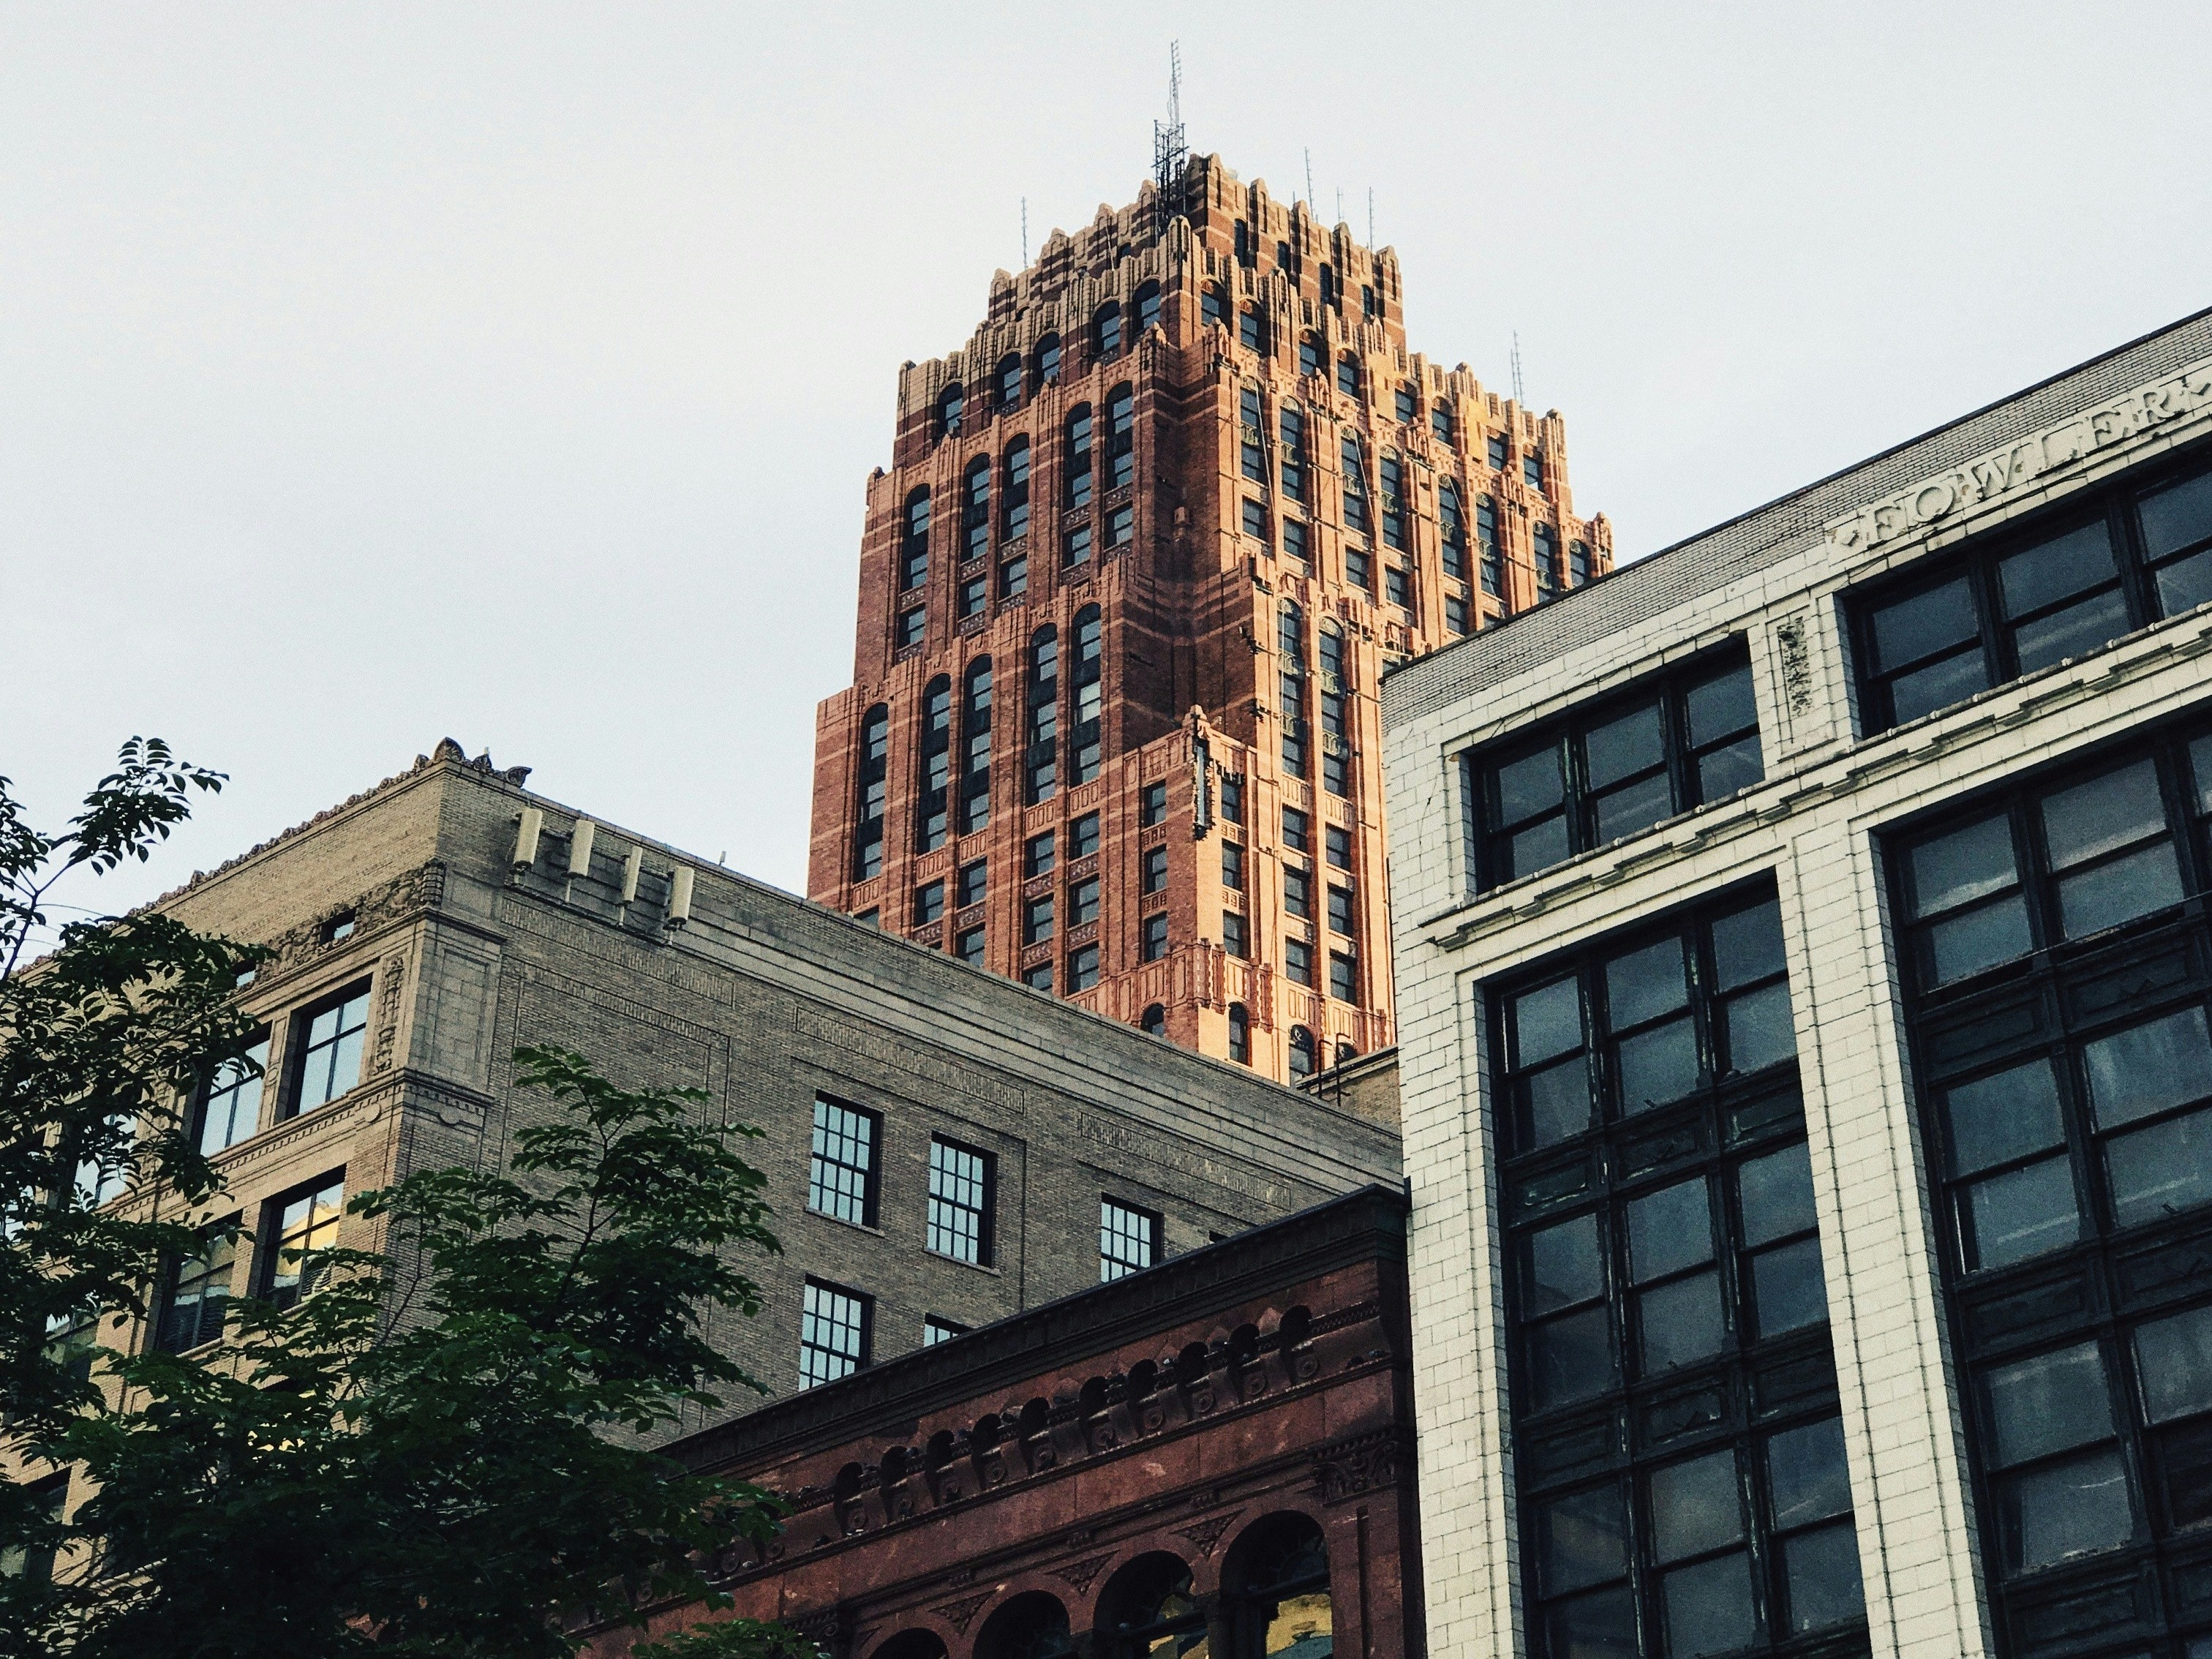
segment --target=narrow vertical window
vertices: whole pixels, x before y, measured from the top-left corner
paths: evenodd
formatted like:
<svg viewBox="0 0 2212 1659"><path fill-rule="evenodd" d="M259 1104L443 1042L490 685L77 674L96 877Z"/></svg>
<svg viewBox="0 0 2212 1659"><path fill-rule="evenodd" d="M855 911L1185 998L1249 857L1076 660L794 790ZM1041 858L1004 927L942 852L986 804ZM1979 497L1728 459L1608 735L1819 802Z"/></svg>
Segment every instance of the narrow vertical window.
<svg viewBox="0 0 2212 1659"><path fill-rule="evenodd" d="M1294 405L1284 404L1279 410L1279 467L1283 493L1290 500L1306 501L1306 465L1304 451L1304 423L1302 411Z"/></svg>
<svg viewBox="0 0 2212 1659"><path fill-rule="evenodd" d="M1169 920L1164 912L1143 918L1140 933L1140 957L1148 962L1162 959L1167 955L1170 943Z"/></svg>
<svg viewBox="0 0 2212 1659"><path fill-rule="evenodd" d="M1029 528L1030 447L1028 438L1018 438L1007 447L1001 462L1001 539L1009 543L1026 536Z"/></svg>
<svg viewBox="0 0 2212 1659"><path fill-rule="evenodd" d="M1322 781L1328 792L1341 798L1348 796L1352 748L1349 720L1350 701L1352 691L1344 635L1334 622L1325 623L1318 631L1320 708L1322 732Z"/></svg>
<svg viewBox="0 0 2212 1659"><path fill-rule="evenodd" d="M955 939L955 952L962 962L978 967L985 966L987 950L986 929L981 925L959 931Z"/></svg>
<svg viewBox="0 0 2212 1659"><path fill-rule="evenodd" d="M1122 348L1124 328L1123 314L1118 304L1109 302L1096 313L1092 325L1092 337L1095 356L1102 361L1120 356Z"/></svg>
<svg viewBox="0 0 2212 1659"><path fill-rule="evenodd" d="M1482 592L1493 597L1502 596L1502 558L1499 544L1497 512L1493 500L1486 495L1478 497L1475 518L1480 562L1480 575Z"/></svg>
<svg viewBox="0 0 2212 1659"><path fill-rule="evenodd" d="M1311 1077L1318 1068L1318 1050L1313 1033L1306 1027L1301 1025L1291 1028L1289 1039L1289 1066L1291 1077L1300 1079Z"/></svg>
<svg viewBox="0 0 2212 1659"><path fill-rule="evenodd" d="M876 1225L878 1149L881 1121L876 1114L819 1096L814 1103L807 1206L818 1213L865 1226Z"/></svg>
<svg viewBox="0 0 2212 1659"><path fill-rule="evenodd" d="M1113 489L1127 485L1133 479L1133 393L1127 385L1115 388L1109 398L1107 415L1107 489Z"/></svg>
<svg viewBox="0 0 2212 1659"><path fill-rule="evenodd" d="M1540 604L1555 597L1559 590L1557 533L1550 525L1540 522L1532 527L1532 559L1537 599Z"/></svg>
<svg viewBox="0 0 2212 1659"><path fill-rule="evenodd" d="M1264 355L1267 349L1265 325L1261 313L1255 307L1247 305L1239 313L1239 339L1242 345L1254 352Z"/></svg>
<svg viewBox="0 0 2212 1659"><path fill-rule="evenodd" d="M935 1136L931 1140L926 1245L933 1252L979 1266L991 1261L994 1160L989 1153Z"/></svg>
<svg viewBox="0 0 2212 1659"><path fill-rule="evenodd" d="M1249 1014L1243 1004L1232 1004L1228 1012L1229 1057L1233 1062L1249 1066L1251 1060Z"/></svg>
<svg viewBox="0 0 2212 1659"><path fill-rule="evenodd" d="M1134 308L1136 333L1140 337L1158 323L1163 304L1158 283L1148 282L1139 289L1134 297Z"/></svg>
<svg viewBox="0 0 2212 1659"><path fill-rule="evenodd" d="M916 847L926 853L944 845L947 836L951 763L951 692L950 678L941 675L930 683L925 693L917 758Z"/></svg>
<svg viewBox="0 0 2212 1659"><path fill-rule="evenodd" d="M1457 580L1466 580L1468 544L1467 528L1460 492L1454 484L1447 481L1439 486L1438 495L1439 527L1443 575Z"/></svg>
<svg viewBox="0 0 2212 1659"><path fill-rule="evenodd" d="M1246 386L1239 392L1239 440L1240 469L1243 478L1264 483L1267 477L1263 448L1263 414L1261 394L1255 387Z"/></svg>
<svg viewBox="0 0 2212 1659"><path fill-rule="evenodd" d="M960 834L971 834L988 826L990 817L990 768L993 674L991 659L982 657L969 665L963 679L961 737Z"/></svg>
<svg viewBox="0 0 2212 1659"><path fill-rule="evenodd" d="M1035 354L1036 382L1040 387L1054 385L1060 380L1061 363L1061 341L1057 334L1045 336L1039 343Z"/></svg>
<svg viewBox="0 0 2212 1659"><path fill-rule="evenodd" d="M839 1380L865 1367L868 1362L872 1309L871 1299L860 1293L810 1279L804 1284L799 1368L802 1389Z"/></svg>
<svg viewBox="0 0 2212 1659"><path fill-rule="evenodd" d="M856 771L858 805L854 866L854 878L864 882L880 872L887 787L887 760L890 718L887 708L879 704L870 710L862 723L858 750L859 763Z"/></svg>
<svg viewBox="0 0 2212 1659"><path fill-rule="evenodd" d="M1317 337L1310 333L1301 337L1298 345L1299 374L1306 377L1317 377L1322 374L1322 356L1321 346Z"/></svg>
<svg viewBox="0 0 2212 1659"><path fill-rule="evenodd" d="M1090 405L1079 405L1069 416L1066 423L1065 462L1067 506L1077 507L1088 503L1092 495L1092 422Z"/></svg>
<svg viewBox="0 0 2212 1659"><path fill-rule="evenodd" d="M908 495L900 525L900 591L909 592L925 585L928 570L928 535L930 525L930 493L927 487L918 487Z"/></svg>
<svg viewBox="0 0 2212 1659"><path fill-rule="evenodd" d="M1431 405L1431 418L1432 434L1437 441L1447 446L1455 442L1454 411L1449 399L1439 398Z"/></svg>
<svg viewBox="0 0 2212 1659"><path fill-rule="evenodd" d="M1380 477L1385 546L1401 551L1410 547L1410 505L1407 498L1404 466L1401 459L1387 455L1380 462Z"/></svg>
<svg viewBox="0 0 2212 1659"><path fill-rule="evenodd" d="M1161 1218L1158 1213L1109 1196L1102 1199L1100 1215L1100 1281L1109 1282L1153 1266L1159 1255Z"/></svg>
<svg viewBox="0 0 2212 1659"><path fill-rule="evenodd" d="M1213 284L1207 284L1200 289L1201 325L1226 327L1227 309L1225 297L1221 288Z"/></svg>
<svg viewBox="0 0 2212 1659"><path fill-rule="evenodd" d="M1075 617L1071 678L1073 703L1071 736L1070 785L1087 783L1099 775L1103 747L1103 624L1099 607L1086 606Z"/></svg>
<svg viewBox="0 0 2212 1659"><path fill-rule="evenodd" d="M1058 677L1058 642L1056 629L1048 624L1032 635L1028 680L1027 731L1025 736L1025 796L1030 805L1051 799L1057 790Z"/></svg>
<svg viewBox="0 0 2212 1659"><path fill-rule="evenodd" d="M945 388L939 397L937 405L937 428L939 439L958 434L962 428L964 409L964 395L962 388L957 383Z"/></svg>
<svg viewBox="0 0 2212 1659"><path fill-rule="evenodd" d="M962 556L965 561L981 557L988 550L991 464L987 457L978 456L970 463L962 477Z"/></svg>
<svg viewBox="0 0 2212 1659"><path fill-rule="evenodd" d="M996 405L1002 414L1018 410L1022 401L1024 390L1024 368L1018 355L1009 353L1000 361L995 375Z"/></svg>
<svg viewBox="0 0 2212 1659"><path fill-rule="evenodd" d="M1357 357L1348 353L1340 357L1337 366L1336 382L1338 391L1346 395L1356 398L1359 396L1361 388L1361 373Z"/></svg>
<svg viewBox="0 0 2212 1659"><path fill-rule="evenodd" d="M1282 764L1288 774L1301 777L1306 776L1309 734L1305 702L1305 669L1303 611L1295 601L1285 599L1279 605L1279 718Z"/></svg>

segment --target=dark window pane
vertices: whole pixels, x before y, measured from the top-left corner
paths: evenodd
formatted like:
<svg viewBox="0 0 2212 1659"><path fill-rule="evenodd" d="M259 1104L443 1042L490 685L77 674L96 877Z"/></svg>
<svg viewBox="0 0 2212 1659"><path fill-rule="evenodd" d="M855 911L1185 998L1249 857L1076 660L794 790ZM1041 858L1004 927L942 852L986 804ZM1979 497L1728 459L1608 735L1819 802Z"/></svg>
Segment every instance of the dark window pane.
<svg viewBox="0 0 2212 1659"><path fill-rule="evenodd" d="M1701 748L1736 732L1756 728L1757 720L1751 672L1747 666L1690 688L1686 699L1691 743Z"/></svg>
<svg viewBox="0 0 2212 1659"><path fill-rule="evenodd" d="M2128 633L2130 628L2122 592L2117 587L2021 626L2014 635L2020 673L2030 674L2069 657L2081 657Z"/></svg>
<svg viewBox="0 0 2212 1659"><path fill-rule="evenodd" d="M1785 1540L1784 1547L1791 1632L1811 1632L1863 1617L1863 1592L1855 1528L1845 1523Z"/></svg>
<svg viewBox="0 0 2212 1659"><path fill-rule="evenodd" d="M1641 1282L1714 1259L1707 1182L1701 1176L1633 1200L1628 1205L1632 1277Z"/></svg>
<svg viewBox="0 0 2212 1659"><path fill-rule="evenodd" d="M2191 1527L2212 1519L2212 1422L2200 1422L2186 1429L2160 1437L2159 1462L2170 1525L2176 1528Z"/></svg>
<svg viewBox="0 0 2212 1659"><path fill-rule="evenodd" d="M1999 1504L2006 1569L2016 1571L2046 1566L2072 1556L2129 1542L2136 1532L2124 1472L2118 1452L2108 1449L2005 1480L2000 1486Z"/></svg>
<svg viewBox="0 0 2212 1659"><path fill-rule="evenodd" d="M2052 793L2040 805L2051 867L2059 871L2166 830L2166 817L2154 763L2147 759Z"/></svg>
<svg viewBox="0 0 2212 1659"><path fill-rule="evenodd" d="M1747 1557L1737 1553L1668 1573L1663 1580L1668 1650L1674 1659L1697 1659L1698 1656L1723 1654L1748 1645L1755 1632Z"/></svg>
<svg viewBox="0 0 2212 1659"><path fill-rule="evenodd" d="M1635 1608L1632 1591L1626 1585L1581 1597L1547 1610L1550 1659L1634 1659L1639 1652Z"/></svg>
<svg viewBox="0 0 2212 1659"><path fill-rule="evenodd" d="M1819 1241L1814 1237L1755 1255L1751 1265L1758 1335L1763 1339L1821 1322L1828 1317Z"/></svg>
<svg viewBox="0 0 2212 1659"><path fill-rule="evenodd" d="M2144 1325L2134 1334L2147 1419L2154 1424L2212 1409L2212 1306Z"/></svg>
<svg viewBox="0 0 2212 1659"><path fill-rule="evenodd" d="M1963 701L1988 688L1989 679L1984 656L1978 647L1899 677L1890 684L1895 722L1901 725Z"/></svg>
<svg viewBox="0 0 2212 1659"><path fill-rule="evenodd" d="M1923 842L1911 849L1909 859L1916 916L1928 916L2003 890L2017 879L2008 818L2001 814Z"/></svg>
<svg viewBox="0 0 2212 1659"><path fill-rule="evenodd" d="M1698 782L1699 799L1704 802L1717 801L1759 782L1763 779L1763 756L1759 738L1754 735L1703 755L1698 761Z"/></svg>
<svg viewBox="0 0 2212 1659"><path fill-rule="evenodd" d="M1632 1112L1678 1099L1698 1084L1699 1070L1694 1032L1686 1017L1620 1042L1617 1054L1623 1111Z"/></svg>
<svg viewBox="0 0 2212 1659"><path fill-rule="evenodd" d="M1510 871L1498 872L1500 880L1528 875L1564 861L1570 855L1565 818L1563 814L1513 836L1510 844Z"/></svg>
<svg viewBox="0 0 2212 1659"><path fill-rule="evenodd" d="M1729 1068L1740 1072L1748 1072L1792 1056L1796 1051L1788 985L1781 982L1729 1000L1723 1007Z"/></svg>
<svg viewBox="0 0 2212 1659"><path fill-rule="evenodd" d="M1512 825L1559 806L1564 799L1559 745L1556 744L1499 767L1496 774L1500 825Z"/></svg>
<svg viewBox="0 0 2212 1659"><path fill-rule="evenodd" d="M1513 998L1511 1012L1516 1066L1526 1066L1581 1046L1583 1041L1578 981L1570 976Z"/></svg>
<svg viewBox="0 0 2212 1659"><path fill-rule="evenodd" d="M2176 857L2171 843L2160 842L2061 881L2059 893L2063 933L2069 938L2081 937L2179 902L2183 896Z"/></svg>
<svg viewBox="0 0 2212 1659"><path fill-rule="evenodd" d="M1659 706L1653 702L1589 731L1583 744L1589 784L1594 788L1602 788L1632 775L1661 764L1664 757Z"/></svg>
<svg viewBox="0 0 2212 1659"><path fill-rule="evenodd" d="M1767 1445L1767 1460L1774 1526L1786 1530L1848 1512L1851 1503L1841 1419L1832 1418L1775 1436Z"/></svg>
<svg viewBox="0 0 2212 1659"><path fill-rule="evenodd" d="M2056 1076L2048 1060L2042 1059L1951 1089L1942 1097L1950 1129L1952 1167L1955 1173L1968 1174L2033 1152L2061 1145L2063 1136Z"/></svg>
<svg viewBox="0 0 2212 1659"><path fill-rule="evenodd" d="M1784 954L1778 902L1769 902L1715 921L1711 927L1719 989L1727 990L1752 981L1784 971Z"/></svg>
<svg viewBox="0 0 2212 1659"><path fill-rule="evenodd" d="M1654 1470L1648 1480L1655 1559L1664 1565L1741 1540L1744 1528L1735 1450L1726 1448L1689 1462Z"/></svg>
<svg viewBox="0 0 2212 1659"><path fill-rule="evenodd" d="M1668 775L1662 771L1635 783L1626 785L1596 799L1596 842L1601 844L1635 835L1674 814L1672 787Z"/></svg>
<svg viewBox="0 0 2212 1659"><path fill-rule="evenodd" d="M2031 946L2025 904L2017 896L1947 920L1930 928L1928 939L1935 984L1946 983L2026 953Z"/></svg>
<svg viewBox="0 0 2212 1659"><path fill-rule="evenodd" d="M1608 1309L1600 1306L1535 1327L1531 1333L1531 1370L1536 1410L1589 1398L1608 1389L1614 1382L1614 1370L1611 1355Z"/></svg>
<svg viewBox="0 0 2212 1659"><path fill-rule="evenodd" d="M1704 1360L1721 1352L1727 1341L1718 1273L1707 1272L1646 1291L1638 1297L1644 1372L1648 1375Z"/></svg>
<svg viewBox="0 0 2212 1659"><path fill-rule="evenodd" d="M2069 1158L2060 1156L1972 1184L1966 1193L1966 1264L1970 1269L2002 1267L2075 1242L2081 1234Z"/></svg>
<svg viewBox="0 0 2212 1659"><path fill-rule="evenodd" d="M1978 623L1968 582L1963 577L1874 611L1870 617L1876 666L1882 671L1892 670L1976 637Z"/></svg>
<svg viewBox="0 0 2212 1659"><path fill-rule="evenodd" d="M1530 1076L1526 1080L1528 1117L1528 1146L1521 1150L1532 1150L1561 1141L1588 1131L1593 1114L1587 1060L1580 1055Z"/></svg>
<svg viewBox="0 0 2212 1659"><path fill-rule="evenodd" d="M1744 1243L1753 1247L1814 1226L1816 1218L1808 1145L1801 1142L1768 1155L1743 1163L1737 1172Z"/></svg>
<svg viewBox="0 0 2212 1659"><path fill-rule="evenodd" d="M2192 1006L2087 1044L2083 1050L2093 1108L2100 1127L2111 1127L2212 1093L2212 1041L2203 1007Z"/></svg>
<svg viewBox="0 0 2212 1659"><path fill-rule="evenodd" d="M1637 1024L1687 1006L1689 996L1682 943L1678 937L1665 939L1607 963L1605 971L1608 1024L1615 1030Z"/></svg>
<svg viewBox="0 0 2212 1659"><path fill-rule="evenodd" d="M2100 522L2081 527L2008 556L1999 562L1996 569L2007 616L2018 617L2114 578L2116 572L2107 528Z"/></svg>
<svg viewBox="0 0 2212 1659"><path fill-rule="evenodd" d="M2207 472L2147 498L2140 504L2141 520L2147 551L2154 559L2212 535L2212 472Z"/></svg>
<svg viewBox="0 0 2212 1659"><path fill-rule="evenodd" d="M2212 1201L2212 1114L2196 1113L2116 1139L2107 1146L2107 1162L2117 1224L2124 1226L2138 1224Z"/></svg>
<svg viewBox="0 0 2212 1659"><path fill-rule="evenodd" d="M2167 617L2178 616L2212 599L2212 550L2196 554L2160 568L2155 574L2161 611Z"/></svg>
<svg viewBox="0 0 2212 1659"><path fill-rule="evenodd" d="M1561 1499L1545 1507L1540 1520L1542 1589L1546 1595L1558 1595L1626 1577L1627 1570L1627 1516L1620 1488L1611 1486Z"/></svg>
<svg viewBox="0 0 2212 1659"><path fill-rule="evenodd" d="M1596 1214L1590 1213L1534 1234L1528 1241L1529 1264L1529 1311L1541 1315L1590 1299L1604 1292L1604 1273Z"/></svg>
<svg viewBox="0 0 2212 1659"><path fill-rule="evenodd" d="M2113 1432L2102 1356L2094 1342L2085 1343L1991 1370L1984 1379L1993 1427L1996 1465L2007 1467L2105 1438Z"/></svg>

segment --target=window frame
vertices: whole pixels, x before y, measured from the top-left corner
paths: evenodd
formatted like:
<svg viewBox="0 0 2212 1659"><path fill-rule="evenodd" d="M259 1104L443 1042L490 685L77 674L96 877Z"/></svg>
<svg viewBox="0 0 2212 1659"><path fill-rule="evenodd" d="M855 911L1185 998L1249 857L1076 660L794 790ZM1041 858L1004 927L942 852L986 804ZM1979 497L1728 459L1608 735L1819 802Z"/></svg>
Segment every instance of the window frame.
<svg viewBox="0 0 2212 1659"><path fill-rule="evenodd" d="M255 1293L276 1307L289 1308L316 1292L311 1271L319 1250L337 1248L346 1208L346 1171L343 1169L296 1186L264 1202L260 1233L262 1243L254 1267ZM327 1220L318 1220L317 1201L334 1191L337 1200ZM289 1208L300 1204L309 1206L301 1225L289 1225L284 1218ZM288 1267L283 1259L294 1239L303 1240L301 1259ZM313 1242L319 1235L329 1241L319 1246Z"/></svg>
<svg viewBox="0 0 2212 1659"><path fill-rule="evenodd" d="M336 1104L360 1086L369 1056L368 1040L374 976L362 975L296 1008L287 1021L285 1077L279 1121L290 1121ZM353 1079L343 1088L309 1102L311 1075L318 1054L343 1048L349 1037L355 1038ZM339 1018L331 1037L316 1042L312 1036L315 1022L332 1012ZM360 1004L361 1024L345 1027L343 1011L356 1002ZM334 1081L339 1063L334 1054L328 1075Z"/></svg>
<svg viewBox="0 0 2212 1659"><path fill-rule="evenodd" d="M1099 1233L1100 1283L1110 1283L1158 1265L1164 1258L1164 1217L1158 1212L1109 1194L1101 1194ZM1110 1252L1109 1244L1127 1239L1145 1259L1138 1261Z"/></svg>
<svg viewBox="0 0 2212 1659"><path fill-rule="evenodd" d="M814 1097L805 1207L809 1214L870 1230L878 1229L884 1118L882 1112L817 1090ZM860 1141L866 1162L859 1164L842 1154L843 1145L852 1139L839 1123L824 1121L824 1113L842 1114L866 1127ZM824 1181L819 1173L824 1170L838 1172L840 1178ZM843 1213L849 1206L856 1213Z"/></svg>
<svg viewBox="0 0 2212 1659"><path fill-rule="evenodd" d="M928 1172L925 1211L925 1247L933 1254L969 1265L988 1267L994 1264L995 1206L997 1192L996 1157L992 1152L943 1134L933 1133L930 1139ZM939 1151L974 1163L972 1170L940 1160ZM971 1182L975 1193L974 1203L965 1202L962 1194ZM948 1248L939 1240L950 1240L955 1246L968 1241L972 1249ZM940 1226L940 1209L952 1218ZM941 1193L941 1186L953 1189Z"/></svg>
<svg viewBox="0 0 2212 1659"><path fill-rule="evenodd" d="M873 1297L852 1287L809 1275L803 1279L799 1370L800 1392L833 1382L868 1369L872 1358ZM812 1340L814 1328L825 1324L832 1329L847 1328L843 1308L826 1307L818 1310L814 1304L817 1299L835 1297L851 1305L854 1316L848 1325L854 1334L853 1352ZM844 1368L818 1376L809 1362L809 1352L826 1355Z"/></svg>

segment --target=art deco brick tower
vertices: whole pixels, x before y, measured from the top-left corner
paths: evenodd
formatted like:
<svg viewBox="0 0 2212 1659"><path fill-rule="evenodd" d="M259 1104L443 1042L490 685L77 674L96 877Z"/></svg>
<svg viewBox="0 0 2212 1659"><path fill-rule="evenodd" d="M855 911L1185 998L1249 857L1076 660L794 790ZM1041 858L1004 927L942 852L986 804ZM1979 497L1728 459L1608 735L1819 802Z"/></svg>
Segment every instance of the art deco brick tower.
<svg viewBox="0 0 2212 1659"><path fill-rule="evenodd" d="M820 705L809 887L812 897L1210 1054L1288 1079L1394 1042L1376 690L1381 672L1609 568L1608 526L1572 514L1563 428L1406 349L1398 262L1198 155L1165 210L1153 186L1073 237L1055 230L1030 270L994 276L988 319L961 353L902 368L892 465L870 478L853 686Z"/></svg>

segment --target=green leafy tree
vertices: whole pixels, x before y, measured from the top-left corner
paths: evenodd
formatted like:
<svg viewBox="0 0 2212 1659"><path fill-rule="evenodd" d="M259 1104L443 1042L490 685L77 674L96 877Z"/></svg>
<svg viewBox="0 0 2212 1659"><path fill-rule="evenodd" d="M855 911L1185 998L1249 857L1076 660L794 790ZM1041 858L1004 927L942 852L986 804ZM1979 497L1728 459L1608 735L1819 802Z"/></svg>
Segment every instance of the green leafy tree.
<svg viewBox="0 0 2212 1659"><path fill-rule="evenodd" d="M0 1546L63 1552L64 1571L0 1582L0 1650L87 1659L391 1654L524 1659L574 1652L582 1630L667 1605L728 1606L709 1583L714 1565L768 1540L782 1511L772 1495L744 1483L692 1475L641 1444L732 1389L760 1386L708 1340L711 1310L756 1314L761 1293L734 1259L775 1248L760 1172L737 1149L756 1129L707 1123L702 1091L620 1089L564 1049L518 1050L519 1082L546 1106L519 1134L507 1172L422 1170L349 1206L381 1248L324 1251L299 1267L314 1291L288 1309L240 1299L222 1346L186 1353L106 1353L93 1381L80 1382L40 1322L89 1306L131 1310L165 1255L198 1248L189 1228L116 1219L74 1184L82 1146L130 1162L137 1181L167 1182L196 1216L217 1191L176 1104L245 1035L228 1006L252 951L132 917L80 925L10 993L42 1023L16 1018L4 1034L9 1084L24 1032L73 1030L49 981L102 969L117 1012L79 1016L75 1070L32 1074L8 1099L46 1113L46 1162L26 1164L1 1308L26 1333L9 1353L14 1427L33 1449L88 1474L93 1495L64 1521L16 1502ZM781 1628L732 1620L678 1637L678 1651L741 1659L805 1650ZM184 814L155 806L120 842L126 857ZM143 1024L168 1036L116 1054L93 1051ZM161 954L122 952L117 938L160 940ZM138 1135L99 1128L127 1113ZM34 926L35 902L9 913Z"/></svg>

